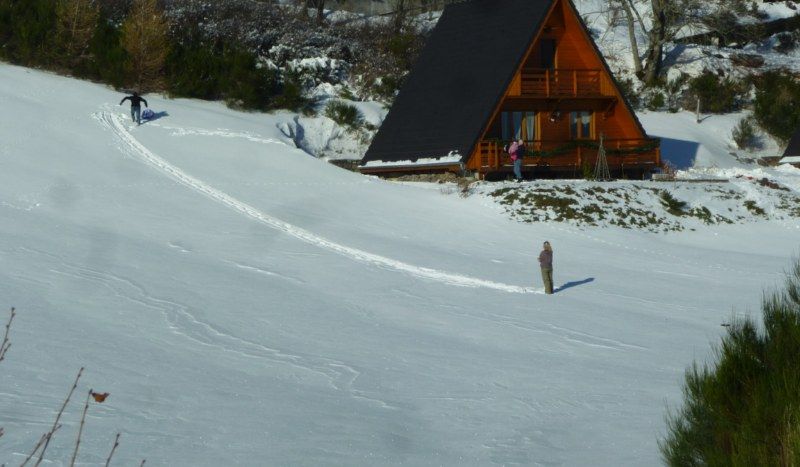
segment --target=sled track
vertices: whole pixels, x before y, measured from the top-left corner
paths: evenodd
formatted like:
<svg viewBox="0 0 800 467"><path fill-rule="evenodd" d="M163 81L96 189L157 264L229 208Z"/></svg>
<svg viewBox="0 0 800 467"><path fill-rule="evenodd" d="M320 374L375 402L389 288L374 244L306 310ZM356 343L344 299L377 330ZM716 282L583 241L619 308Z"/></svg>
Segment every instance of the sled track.
<svg viewBox="0 0 800 467"><path fill-rule="evenodd" d="M543 293L541 290L491 281L413 265L358 249L336 243L293 225L268 215L249 205L193 177L149 150L136 139L124 126L120 117L110 111L102 111L93 115L99 122L114 133L120 140L124 151L140 159L176 181L271 228L283 232L304 242L339 254L357 261L405 273L417 277L453 286L491 289L511 293Z"/></svg>

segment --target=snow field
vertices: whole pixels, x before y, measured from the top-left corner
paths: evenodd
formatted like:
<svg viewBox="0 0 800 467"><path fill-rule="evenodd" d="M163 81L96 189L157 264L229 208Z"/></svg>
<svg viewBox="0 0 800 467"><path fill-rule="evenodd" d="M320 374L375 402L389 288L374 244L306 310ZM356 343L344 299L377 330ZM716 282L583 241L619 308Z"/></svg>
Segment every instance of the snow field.
<svg viewBox="0 0 800 467"><path fill-rule="evenodd" d="M105 404L91 406L79 458L86 465L103 465L116 432L123 432L115 462L123 465L226 465L657 465L657 440L662 433L665 407L679 404L683 372L693 359L705 360L730 316L757 312L762 289L777 284L797 245L797 231L767 220L672 234L655 234L612 228L580 228L558 223L521 224L511 221L493 201L480 195L464 199L428 187L387 182L343 171L299 151L279 127L294 116L237 113L217 104L147 96L151 106L170 115L137 128L127 122L117 94L96 85L3 65L0 69L0 191L0 297L20 311L11 334L13 348L2 365L0 462L19 463L50 423L80 365L88 368L77 395L89 388L112 393ZM70 457L82 405L72 402L47 457L56 464ZM557 294L508 293L541 289L536 258L543 239L554 243ZM789 185L794 174L769 172Z"/></svg>

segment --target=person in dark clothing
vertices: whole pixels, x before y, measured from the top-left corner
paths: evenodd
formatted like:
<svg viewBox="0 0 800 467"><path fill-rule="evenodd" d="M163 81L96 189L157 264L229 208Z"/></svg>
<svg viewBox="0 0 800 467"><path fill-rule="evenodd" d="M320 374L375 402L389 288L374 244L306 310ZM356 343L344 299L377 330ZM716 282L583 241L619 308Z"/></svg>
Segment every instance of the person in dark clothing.
<svg viewBox="0 0 800 467"><path fill-rule="evenodd" d="M149 107L147 101L143 98L136 92L134 92L133 95L127 96L121 100L119 105L121 105L127 100L131 100L131 116L133 121L139 125L141 124L141 103L144 101L145 107Z"/></svg>
<svg viewBox="0 0 800 467"><path fill-rule="evenodd" d="M546 294L553 294L553 251L549 241L545 241L539 257L540 266Z"/></svg>

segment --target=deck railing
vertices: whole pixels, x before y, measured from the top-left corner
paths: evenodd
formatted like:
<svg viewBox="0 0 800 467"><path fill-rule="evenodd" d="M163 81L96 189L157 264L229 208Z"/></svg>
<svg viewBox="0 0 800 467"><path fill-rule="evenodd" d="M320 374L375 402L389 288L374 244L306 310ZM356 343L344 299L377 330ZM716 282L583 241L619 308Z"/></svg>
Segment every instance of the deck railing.
<svg viewBox="0 0 800 467"><path fill-rule="evenodd" d="M521 96L553 97L576 96L614 96L613 88L607 76L598 69L523 69L521 79Z"/></svg>
<svg viewBox="0 0 800 467"><path fill-rule="evenodd" d="M532 168L537 166L564 169L571 168L580 171L586 162L593 168L597 158L599 140L559 141L535 140L525 142L525 147L528 153L523 159L523 166ZM613 170L628 167L636 167L659 166L661 162L659 140L651 138L638 139L604 139L604 145L609 166ZM504 143L494 140L484 140L479 143L480 172L488 172L509 170L513 165L509 155L503 151Z"/></svg>

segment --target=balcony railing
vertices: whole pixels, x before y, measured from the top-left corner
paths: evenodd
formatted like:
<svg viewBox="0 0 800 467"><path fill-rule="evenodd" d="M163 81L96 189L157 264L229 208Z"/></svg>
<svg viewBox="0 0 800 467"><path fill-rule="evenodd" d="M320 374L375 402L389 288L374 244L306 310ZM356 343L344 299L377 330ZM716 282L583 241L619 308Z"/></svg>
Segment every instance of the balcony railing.
<svg viewBox="0 0 800 467"><path fill-rule="evenodd" d="M598 69L524 69L521 76L521 96L548 97L582 97L615 96L609 77Z"/></svg>
<svg viewBox="0 0 800 467"><path fill-rule="evenodd" d="M540 166L565 169L570 168L581 170L584 163L595 164L598 151L598 140L556 141L537 140L524 142L527 153L523 158L523 166L528 167ZM605 139L604 145L609 166L613 172L614 168L660 166L660 140L651 138L643 139ZM480 171L485 172L508 170L514 165L509 155L503 151L504 143L492 140L486 140L479 143Z"/></svg>

